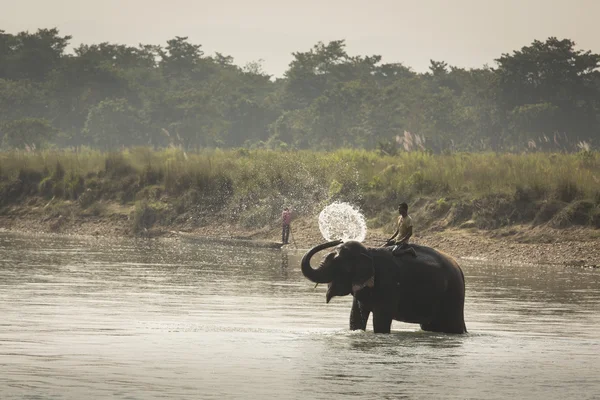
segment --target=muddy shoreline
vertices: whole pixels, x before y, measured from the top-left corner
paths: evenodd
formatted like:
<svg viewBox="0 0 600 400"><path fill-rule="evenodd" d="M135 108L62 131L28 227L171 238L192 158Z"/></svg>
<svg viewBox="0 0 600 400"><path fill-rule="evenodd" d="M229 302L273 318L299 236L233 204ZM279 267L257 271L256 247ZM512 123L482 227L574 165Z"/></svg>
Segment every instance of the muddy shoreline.
<svg viewBox="0 0 600 400"><path fill-rule="evenodd" d="M411 242L433 247L460 259L528 265L562 265L571 267L600 269L600 230L587 228L569 228L558 230L547 228L533 228L526 225L494 230L462 229L432 229L415 233ZM7 215L0 216L0 229L13 232L106 237L132 237L131 223L127 215L117 214L107 217L89 217L85 218L64 216L53 218L15 212ZM278 225L254 230L244 229L239 226L216 221L201 227L195 227L183 225L156 227L137 235L144 238L161 239L178 239L191 238L218 239L224 242L230 241L233 245L240 240L275 244L281 242L281 231ZM290 243L281 248L297 249L304 250L324 241L318 227L317 218L306 217L292 222ZM369 246L380 246L390 234L379 229L369 229L364 243Z"/></svg>

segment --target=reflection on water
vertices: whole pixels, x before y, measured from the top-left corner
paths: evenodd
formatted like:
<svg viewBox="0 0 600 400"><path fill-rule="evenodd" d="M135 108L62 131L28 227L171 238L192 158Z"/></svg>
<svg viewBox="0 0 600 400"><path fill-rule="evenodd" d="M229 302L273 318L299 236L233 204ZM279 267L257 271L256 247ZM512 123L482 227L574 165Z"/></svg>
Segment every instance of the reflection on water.
<svg viewBox="0 0 600 400"><path fill-rule="evenodd" d="M301 276L298 265L303 251L227 247L221 245L162 240L119 240L0 234L0 392L3 398L249 398L333 398L344 397L401 398L596 398L600 392L600 271L555 267L526 267L462 263L467 282L466 319L468 335L448 335L423 332L418 326L394 322L391 335L375 335L369 322L368 332L349 332L348 325L351 297L337 298L325 305L325 284L316 288Z"/></svg>

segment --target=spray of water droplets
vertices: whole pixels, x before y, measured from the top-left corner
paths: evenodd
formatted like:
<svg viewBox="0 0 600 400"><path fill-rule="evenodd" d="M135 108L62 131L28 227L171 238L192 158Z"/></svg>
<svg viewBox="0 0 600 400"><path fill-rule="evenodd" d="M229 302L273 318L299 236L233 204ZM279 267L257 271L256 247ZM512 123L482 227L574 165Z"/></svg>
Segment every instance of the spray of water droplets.
<svg viewBox="0 0 600 400"><path fill-rule="evenodd" d="M344 202L334 202L323 209L319 215L318 221L320 230L323 237L328 241L340 239L344 241L353 240L361 242L365 239L367 230L365 219L361 212L353 207L349 204Z"/></svg>

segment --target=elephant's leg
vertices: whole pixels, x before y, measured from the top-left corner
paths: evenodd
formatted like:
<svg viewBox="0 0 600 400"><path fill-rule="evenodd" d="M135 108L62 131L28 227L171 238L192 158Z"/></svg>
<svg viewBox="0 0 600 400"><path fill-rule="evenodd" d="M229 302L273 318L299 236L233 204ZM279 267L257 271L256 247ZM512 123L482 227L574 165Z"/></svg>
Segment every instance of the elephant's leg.
<svg viewBox="0 0 600 400"><path fill-rule="evenodd" d="M392 313L385 311L379 310L373 312L373 327L374 333L390 333L391 329L392 319Z"/></svg>
<svg viewBox="0 0 600 400"><path fill-rule="evenodd" d="M421 324L421 328L426 331L449 333L450 334L461 334L467 332L464 320L464 314L463 310L464 304L464 300L460 299L451 299L453 298L445 300L433 320L427 323Z"/></svg>
<svg viewBox="0 0 600 400"><path fill-rule="evenodd" d="M366 330L366 327L370 312L370 310L362 303L355 298L353 298L353 302L351 311L350 316L350 330Z"/></svg>
<svg viewBox="0 0 600 400"><path fill-rule="evenodd" d="M460 334L467 333L466 325L464 319L464 300L457 299L448 305L452 308L447 309L446 318L443 319L442 326L442 331L446 333L451 333Z"/></svg>

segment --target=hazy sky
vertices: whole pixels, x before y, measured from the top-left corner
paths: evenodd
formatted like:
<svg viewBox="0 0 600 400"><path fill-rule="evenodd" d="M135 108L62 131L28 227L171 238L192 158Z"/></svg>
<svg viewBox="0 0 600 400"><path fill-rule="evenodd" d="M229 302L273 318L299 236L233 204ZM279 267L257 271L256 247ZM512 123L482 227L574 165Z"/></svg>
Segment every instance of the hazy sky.
<svg viewBox="0 0 600 400"><path fill-rule="evenodd" d="M267 72L278 77L285 71L295 51L306 51L319 41L345 39L350 55L383 55L383 62L401 62L417 71L424 71L432 59L463 67L480 67L505 53L518 49L536 39L544 40L550 36L573 39L579 48L600 53L600 0L411 0L296 0L220 0L214 1L192 0L0 0L0 29L13 33L25 30L33 31L41 27L58 27L62 35L73 35L72 44L108 42L124 44L162 44L175 36L188 36L193 43L202 44L205 52L211 55L216 51L233 56L237 66L261 59Z"/></svg>

